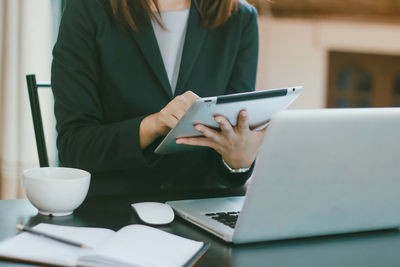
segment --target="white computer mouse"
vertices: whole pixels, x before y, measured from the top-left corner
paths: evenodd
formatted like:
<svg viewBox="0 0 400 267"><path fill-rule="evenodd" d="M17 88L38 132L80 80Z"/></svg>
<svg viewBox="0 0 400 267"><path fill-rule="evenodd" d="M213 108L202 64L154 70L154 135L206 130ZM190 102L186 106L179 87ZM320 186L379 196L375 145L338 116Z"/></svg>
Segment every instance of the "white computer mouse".
<svg viewBox="0 0 400 267"><path fill-rule="evenodd" d="M142 202L136 203L131 204L132 208L134 209L141 221L147 224L156 225L162 225L171 223L174 219L174 213L172 209L169 205L163 203L155 202Z"/></svg>

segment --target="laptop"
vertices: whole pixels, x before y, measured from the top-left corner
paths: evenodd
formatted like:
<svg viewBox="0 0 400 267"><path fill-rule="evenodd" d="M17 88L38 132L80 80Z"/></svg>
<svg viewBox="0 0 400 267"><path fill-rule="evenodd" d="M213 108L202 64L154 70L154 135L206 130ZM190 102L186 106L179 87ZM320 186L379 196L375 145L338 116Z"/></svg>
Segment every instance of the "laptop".
<svg viewBox="0 0 400 267"><path fill-rule="evenodd" d="M305 237L395 228L400 228L400 165L399 161L400 141L400 108L368 108L358 109L290 110L279 112L273 116L256 162L256 166L245 196L220 198L174 201L167 202L174 210L176 214L226 241L239 244L253 242Z"/></svg>

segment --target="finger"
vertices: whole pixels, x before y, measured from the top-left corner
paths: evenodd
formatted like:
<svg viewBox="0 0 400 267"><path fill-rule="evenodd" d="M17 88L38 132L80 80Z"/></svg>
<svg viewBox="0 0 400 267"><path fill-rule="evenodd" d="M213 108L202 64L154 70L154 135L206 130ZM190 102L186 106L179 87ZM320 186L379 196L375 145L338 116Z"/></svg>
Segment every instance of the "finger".
<svg viewBox="0 0 400 267"><path fill-rule="evenodd" d="M216 147L216 143L206 137L190 137L188 138L177 138L176 141L177 144L182 144L195 146L208 147L215 149Z"/></svg>
<svg viewBox="0 0 400 267"><path fill-rule="evenodd" d="M169 117L172 116L176 118L178 120L184 115L187 109L186 106L184 99L183 100L181 96L177 96L164 107L160 112L162 113L165 120Z"/></svg>
<svg viewBox="0 0 400 267"><path fill-rule="evenodd" d="M178 120L180 120L184 115L186 111L183 107L178 105L173 105L175 106L171 106L171 108L169 110L170 115L174 117Z"/></svg>
<svg viewBox="0 0 400 267"><path fill-rule="evenodd" d="M241 110L238 117L238 122L237 127L239 131L239 133L245 133L250 130L249 129L248 114L246 110Z"/></svg>
<svg viewBox="0 0 400 267"><path fill-rule="evenodd" d="M169 116L165 119L165 124L171 129L175 127L179 120L179 118L178 120L175 116L171 115Z"/></svg>
<svg viewBox="0 0 400 267"><path fill-rule="evenodd" d="M195 100L199 98L197 95L190 91L188 91L183 94L176 97L175 98L178 103L182 106L185 112L188 110Z"/></svg>
<svg viewBox="0 0 400 267"><path fill-rule="evenodd" d="M171 114L170 109L165 108L159 112L158 115L158 120L163 127L167 127L171 129L177 124L178 120L176 117Z"/></svg>
<svg viewBox="0 0 400 267"><path fill-rule="evenodd" d="M187 99L190 104L191 104L195 101L200 98L199 96L191 91L187 91L183 94Z"/></svg>
<svg viewBox="0 0 400 267"><path fill-rule="evenodd" d="M234 136L234 132L233 128L231 124L225 117L221 116L216 116L215 119L215 121L219 124L222 134L229 138L233 137Z"/></svg>
<svg viewBox="0 0 400 267"><path fill-rule="evenodd" d="M201 133L206 137L213 140L214 141L218 143L221 141L221 137L219 132L210 128L207 127L201 124L198 124L194 126L195 129Z"/></svg>
<svg viewBox="0 0 400 267"><path fill-rule="evenodd" d="M178 95L180 96L176 96L173 101L173 107L180 109L185 113L190 107L192 103L185 95Z"/></svg>

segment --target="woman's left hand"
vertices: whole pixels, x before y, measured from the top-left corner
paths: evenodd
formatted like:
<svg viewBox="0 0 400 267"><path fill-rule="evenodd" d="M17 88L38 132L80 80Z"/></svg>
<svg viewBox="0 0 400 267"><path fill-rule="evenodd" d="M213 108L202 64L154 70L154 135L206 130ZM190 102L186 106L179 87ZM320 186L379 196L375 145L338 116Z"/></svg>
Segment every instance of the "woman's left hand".
<svg viewBox="0 0 400 267"><path fill-rule="evenodd" d="M200 124L195 125L195 129L204 135L204 137L196 137L178 138L176 141L177 144L183 144L197 146L203 146L210 147L217 151L231 168L247 168L251 166L255 159L263 141L266 132L266 128L259 130L250 130L247 111L243 110L239 113L237 125L233 127L225 117L217 115L214 119L219 124L221 131L219 131L212 129Z"/></svg>

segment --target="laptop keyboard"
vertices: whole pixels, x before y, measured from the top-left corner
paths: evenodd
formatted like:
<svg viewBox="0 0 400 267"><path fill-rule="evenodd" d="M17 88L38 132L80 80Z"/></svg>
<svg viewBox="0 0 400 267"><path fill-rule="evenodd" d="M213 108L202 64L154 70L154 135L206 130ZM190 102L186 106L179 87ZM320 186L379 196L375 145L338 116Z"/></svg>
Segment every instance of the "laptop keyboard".
<svg viewBox="0 0 400 267"><path fill-rule="evenodd" d="M230 212L219 212L211 213L207 213L204 215L210 217L213 219L230 227L234 229L239 215L240 213L240 211L234 211Z"/></svg>

